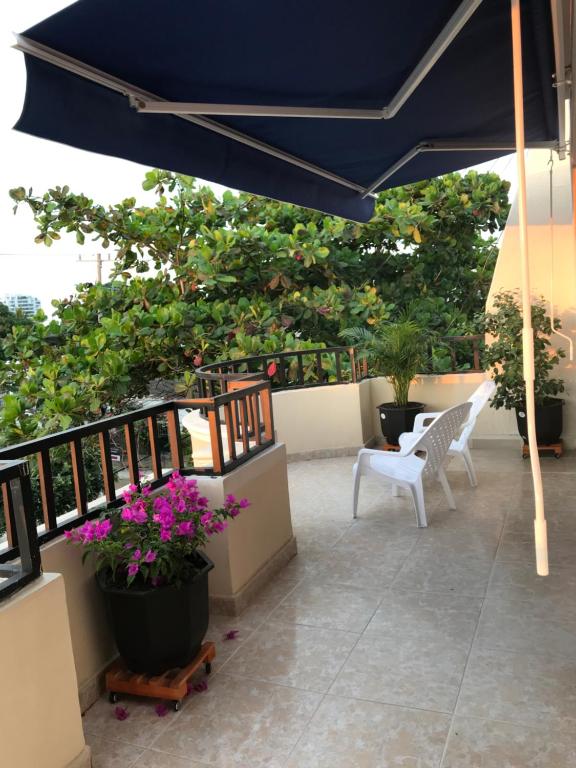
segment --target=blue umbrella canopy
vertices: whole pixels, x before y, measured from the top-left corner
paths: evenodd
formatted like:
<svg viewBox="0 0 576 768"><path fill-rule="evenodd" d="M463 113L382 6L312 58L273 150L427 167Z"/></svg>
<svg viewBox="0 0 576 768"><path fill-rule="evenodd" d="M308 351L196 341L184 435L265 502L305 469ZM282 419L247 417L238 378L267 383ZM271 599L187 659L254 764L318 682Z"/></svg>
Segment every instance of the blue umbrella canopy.
<svg viewBox="0 0 576 768"><path fill-rule="evenodd" d="M81 0L19 35L18 47L26 53L27 93L17 130L73 146L195 176L228 186L363 221L371 217L376 191L455 170L506 154L514 149L514 124L510 8L505 0L405 0L401 3L370 0L317 0L313 3L222 0L218 3L177 0ZM522 1L526 145L549 146L559 142L558 104L553 86L555 63L549 0Z"/></svg>

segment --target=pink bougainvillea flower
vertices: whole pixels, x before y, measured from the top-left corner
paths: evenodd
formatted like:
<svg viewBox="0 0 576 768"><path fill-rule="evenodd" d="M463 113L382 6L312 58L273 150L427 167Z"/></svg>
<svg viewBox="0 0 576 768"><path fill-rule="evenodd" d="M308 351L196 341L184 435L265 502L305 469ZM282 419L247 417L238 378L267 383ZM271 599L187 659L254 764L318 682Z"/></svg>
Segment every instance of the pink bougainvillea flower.
<svg viewBox="0 0 576 768"><path fill-rule="evenodd" d="M168 713L168 709L165 704L161 703L160 703L155 706L155 711L158 716L159 717L163 717L167 715Z"/></svg>
<svg viewBox="0 0 576 768"><path fill-rule="evenodd" d="M275 362L271 362L268 367L267 369L267 373L269 377L272 377L276 374L277 370L277 366Z"/></svg>
<svg viewBox="0 0 576 768"><path fill-rule="evenodd" d="M132 555L132 559L136 560L140 560L142 556L142 553L140 549L135 549Z"/></svg>
<svg viewBox="0 0 576 768"><path fill-rule="evenodd" d="M239 503L239 507L242 509L244 509L250 506L250 503L248 499L244 498L245 499L241 499Z"/></svg>
<svg viewBox="0 0 576 768"><path fill-rule="evenodd" d="M98 541L102 541L103 539L107 538L110 533L112 529L112 523L110 519L106 519L96 523L95 530L95 537Z"/></svg>
<svg viewBox="0 0 576 768"><path fill-rule="evenodd" d="M234 629L226 632L225 632L223 636L223 640L227 641L236 639L237 638L239 634L239 630Z"/></svg>
<svg viewBox="0 0 576 768"><path fill-rule="evenodd" d="M128 576L133 576L137 574L139 570L139 566L137 563L133 563L128 566L127 572L128 571Z"/></svg>
<svg viewBox="0 0 576 768"><path fill-rule="evenodd" d="M144 562L147 563L151 563L155 561L157 556L155 551L151 550L148 550L144 556Z"/></svg>
<svg viewBox="0 0 576 768"><path fill-rule="evenodd" d="M193 690L197 693L201 693L207 691L208 687L207 680L203 680L193 686Z"/></svg>
<svg viewBox="0 0 576 768"><path fill-rule="evenodd" d="M142 488L142 495L145 496L149 496L152 492L152 490L151 486L147 485Z"/></svg>
<svg viewBox="0 0 576 768"><path fill-rule="evenodd" d="M114 711L114 715L117 720L122 721L126 720L129 716L129 713L126 708L125 708L121 706L117 706Z"/></svg>
<svg viewBox="0 0 576 768"><path fill-rule="evenodd" d="M161 541L166 542L171 540L172 536L171 530L167 528L162 528L160 532L160 537Z"/></svg>

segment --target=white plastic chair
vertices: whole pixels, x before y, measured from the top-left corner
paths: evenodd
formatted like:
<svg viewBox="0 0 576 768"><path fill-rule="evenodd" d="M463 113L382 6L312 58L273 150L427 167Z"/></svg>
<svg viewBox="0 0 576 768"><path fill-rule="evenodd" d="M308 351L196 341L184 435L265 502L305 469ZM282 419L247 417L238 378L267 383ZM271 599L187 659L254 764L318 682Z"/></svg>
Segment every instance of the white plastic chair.
<svg viewBox="0 0 576 768"><path fill-rule="evenodd" d="M450 509L456 509L455 501L442 465L451 443L471 409L471 402L466 402L445 411L436 417L432 424L425 429L411 445L396 453L387 452L371 449L361 449L353 469L353 517L357 518L358 499L360 479L363 474L370 474L389 479L393 485L393 494L397 496L399 487L409 490L411 494L419 528L427 528L427 522L424 499L423 477L432 477L438 479L442 486Z"/></svg>
<svg viewBox="0 0 576 768"><path fill-rule="evenodd" d="M476 389L468 399L471 404L470 413L462 428L460 435L453 440L448 451L449 456L460 456L464 462L471 487L477 487L477 479L468 443L475 426L477 418L496 388L495 383L491 380L486 380ZM407 432L400 435L399 443L402 448L408 448L429 425L439 416L441 412L428 412L418 414L415 419L413 432Z"/></svg>

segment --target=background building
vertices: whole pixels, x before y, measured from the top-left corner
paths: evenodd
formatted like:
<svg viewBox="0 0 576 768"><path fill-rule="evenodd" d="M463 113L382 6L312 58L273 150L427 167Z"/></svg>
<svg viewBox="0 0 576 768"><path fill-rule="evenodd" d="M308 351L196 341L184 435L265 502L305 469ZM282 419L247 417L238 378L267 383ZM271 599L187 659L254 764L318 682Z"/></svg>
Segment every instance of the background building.
<svg viewBox="0 0 576 768"><path fill-rule="evenodd" d="M25 315L30 316L34 315L37 310L41 308L41 302L37 297L29 295L17 294L5 294L0 296L0 301L6 305L12 312L16 312L19 308Z"/></svg>

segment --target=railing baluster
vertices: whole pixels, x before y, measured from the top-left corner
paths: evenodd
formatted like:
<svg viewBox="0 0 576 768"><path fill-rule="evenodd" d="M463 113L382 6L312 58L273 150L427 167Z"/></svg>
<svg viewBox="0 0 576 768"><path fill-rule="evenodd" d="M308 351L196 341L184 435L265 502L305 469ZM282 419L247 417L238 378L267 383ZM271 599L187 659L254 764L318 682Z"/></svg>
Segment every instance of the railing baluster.
<svg viewBox="0 0 576 768"><path fill-rule="evenodd" d="M104 430L98 434L100 454L104 492L108 503L113 503L116 499L115 484L110 445L110 439L108 430Z"/></svg>
<svg viewBox="0 0 576 768"><path fill-rule="evenodd" d="M52 472L49 449L44 449L37 453L37 460L43 517L46 529L49 530L56 528L57 524L53 484Z"/></svg>
<svg viewBox="0 0 576 768"><path fill-rule="evenodd" d="M304 372L303 357L302 353L297 353L298 373L298 382L300 386L304 386L305 382Z"/></svg>
<svg viewBox="0 0 576 768"><path fill-rule="evenodd" d="M260 391L262 407L262 413L264 428L264 436L266 441L274 440L274 428L272 406L271 392L270 388L265 388Z"/></svg>
<svg viewBox="0 0 576 768"><path fill-rule="evenodd" d="M85 478L83 455L81 440L78 436L70 444L72 464L74 491L75 495L77 512L79 516L85 514L87 510L87 494Z"/></svg>
<svg viewBox="0 0 576 768"><path fill-rule="evenodd" d="M18 539L14 513L14 507L11 490L9 481L2 484L2 494L7 543L10 548L18 546Z"/></svg>
<svg viewBox="0 0 576 768"><path fill-rule="evenodd" d="M356 364L355 349L352 347L348 349L348 353L350 362L351 370L351 379L352 383L357 383L357 369Z"/></svg>
<svg viewBox="0 0 576 768"><path fill-rule="evenodd" d="M129 478L131 483L138 486L140 481L140 476L138 464L138 457L136 437L134 423L130 422L124 425L124 431L128 465Z"/></svg>
<svg viewBox="0 0 576 768"><path fill-rule="evenodd" d="M160 479L162 476L162 464L159 442L157 418L153 415L148 417L147 421L151 456L152 469L155 479Z"/></svg>
<svg viewBox="0 0 576 768"><path fill-rule="evenodd" d="M224 404L224 410L225 422L227 433L228 450L230 459L235 462L236 458L235 435L235 429L233 409L231 403Z"/></svg>
<svg viewBox="0 0 576 768"><path fill-rule="evenodd" d="M334 353L335 357L336 377L337 383L342 383L341 357L339 350Z"/></svg>
<svg viewBox="0 0 576 768"><path fill-rule="evenodd" d="M477 337L473 337L472 341L473 349L473 357L474 371L481 371L480 358L480 354L479 341Z"/></svg>
<svg viewBox="0 0 576 768"><path fill-rule="evenodd" d="M249 400L252 417L253 428L253 432L256 444L258 446L262 444L260 419L259 410L259 400L258 393L249 396Z"/></svg>
<svg viewBox="0 0 576 768"><path fill-rule="evenodd" d="M217 406L208 411L208 416L210 435L212 453L213 467L212 467L214 474L221 474L223 469L224 463L222 440L219 415Z"/></svg>
<svg viewBox="0 0 576 768"><path fill-rule="evenodd" d="M175 470L179 470L183 468L183 463L182 447L180 441L180 435L178 411L174 408L173 408L167 412L167 425L170 449L172 468Z"/></svg>
<svg viewBox="0 0 576 768"><path fill-rule="evenodd" d="M323 374L321 353L320 352L316 352L316 367L317 371L318 383L323 383L324 376Z"/></svg>
<svg viewBox="0 0 576 768"><path fill-rule="evenodd" d="M278 365L277 365L279 380L281 387L284 387L286 384L286 376L285 363L284 358L280 357L278 361Z"/></svg>
<svg viewBox="0 0 576 768"><path fill-rule="evenodd" d="M246 403L246 397L242 397L239 400L240 413L242 432L241 437L243 445L243 452L248 453L250 448L249 443L249 424L248 413Z"/></svg>

